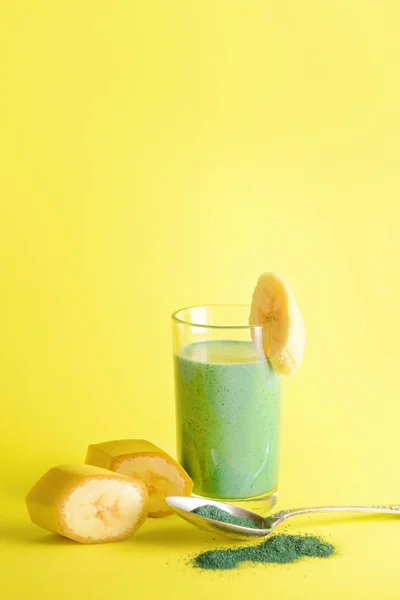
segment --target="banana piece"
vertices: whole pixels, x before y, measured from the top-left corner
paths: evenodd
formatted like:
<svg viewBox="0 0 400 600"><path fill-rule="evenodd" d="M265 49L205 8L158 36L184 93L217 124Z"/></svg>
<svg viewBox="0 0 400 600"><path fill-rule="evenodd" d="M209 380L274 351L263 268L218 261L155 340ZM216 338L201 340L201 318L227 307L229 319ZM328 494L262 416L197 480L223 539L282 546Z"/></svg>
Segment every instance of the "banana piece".
<svg viewBox="0 0 400 600"><path fill-rule="evenodd" d="M142 482L91 465L61 465L51 469L33 486L26 499L27 507L31 520L40 527L59 534L81 543L90 543L113 542L127 539L143 525L148 513L148 497L146 488Z"/></svg>
<svg viewBox="0 0 400 600"><path fill-rule="evenodd" d="M165 501L165 497L172 495L190 496L193 487L193 482L186 472L173 458L156 446L145 440L129 439L125 440L119 440L90 445L87 452L86 463L106 468L112 471L139 479L146 485L149 497L149 517L162 517L170 515L172 511Z"/></svg>
<svg viewBox="0 0 400 600"><path fill-rule="evenodd" d="M269 359L276 372L283 375L293 375L300 366L302 361L306 339L303 321L296 301L287 283L278 275L274 273L265 273L259 278L253 294L249 322L250 326L262 326L262 344L265 357Z"/></svg>

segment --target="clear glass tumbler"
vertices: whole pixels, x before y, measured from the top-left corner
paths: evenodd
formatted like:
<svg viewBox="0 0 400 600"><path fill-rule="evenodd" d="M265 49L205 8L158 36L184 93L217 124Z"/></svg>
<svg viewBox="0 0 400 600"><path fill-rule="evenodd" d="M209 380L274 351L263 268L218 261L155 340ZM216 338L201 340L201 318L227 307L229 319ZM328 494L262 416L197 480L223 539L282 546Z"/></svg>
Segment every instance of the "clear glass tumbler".
<svg viewBox="0 0 400 600"><path fill-rule="evenodd" d="M250 307L245 305L211 305L184 308L172 314L175 380L178 459L194 481L194 494L236 504L246 503L246 508L265 512L275 505L278 487L281 387L280 379L264 355L262 343L262 327L252 327L248 325Z"/></svg>

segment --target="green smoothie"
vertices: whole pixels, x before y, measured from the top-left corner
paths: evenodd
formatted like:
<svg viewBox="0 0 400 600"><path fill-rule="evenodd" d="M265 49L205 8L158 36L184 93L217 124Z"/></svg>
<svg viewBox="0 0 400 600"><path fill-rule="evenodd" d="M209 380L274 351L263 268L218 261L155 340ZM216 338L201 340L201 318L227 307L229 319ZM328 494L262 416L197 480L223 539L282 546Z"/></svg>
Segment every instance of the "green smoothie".
<svg viewBox="0 0 400 600"><path fill-rule="evenodd" d="M279 378L268 361L257 359L253 345L249 342L223 341L196 342L186 346L174 357L177 406L178 459L195 482L194 493L212 498L236 499L260 496L276 489L278 474L281 387Z"/></svg>

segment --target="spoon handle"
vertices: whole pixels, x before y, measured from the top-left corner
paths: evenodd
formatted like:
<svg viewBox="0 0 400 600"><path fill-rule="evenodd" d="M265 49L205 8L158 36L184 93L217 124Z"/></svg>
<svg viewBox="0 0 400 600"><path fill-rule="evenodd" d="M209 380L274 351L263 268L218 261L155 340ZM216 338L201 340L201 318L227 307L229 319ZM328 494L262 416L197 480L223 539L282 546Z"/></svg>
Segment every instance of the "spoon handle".
<svg viewBox="0 0 400 600"><path fill-rule="evenodd" d="M276 513L265 519L265 526L272 526L281 522L293 516L315 512L356 512L382 514L391 514L400 516L400 505L371 505L369 506L331 506L309 507L304 508L283 510Z"/></svg>

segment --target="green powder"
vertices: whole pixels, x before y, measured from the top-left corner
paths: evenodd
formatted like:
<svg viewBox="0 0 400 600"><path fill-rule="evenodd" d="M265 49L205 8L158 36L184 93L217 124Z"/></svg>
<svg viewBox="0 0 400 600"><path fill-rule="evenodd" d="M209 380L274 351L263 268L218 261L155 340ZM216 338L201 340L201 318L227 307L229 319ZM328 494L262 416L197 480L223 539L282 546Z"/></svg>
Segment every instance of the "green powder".
<svg viewBox="0 0 400 600"><path fill-rule="evenodd" d="M279 534L268 538L262 543L256 546L250 546L233 549L219 550L212 550L204 552L197 556L193 562L194 566L202 569L223 570L236 568L241 562L266 563L278 563L282 564L294 562L303 557L311 557L326 558L330 556L334 553L334 548L331 544L323 542L318 537Z"/></svg>
<svg viewBox="0 0 400 600"><path fill-rule="evenodd" d="M191 511L195 514L214 520L225 523L254 528L258 528L257 524L251 520L246 518L234 516L216 506L210 505L203 505Z"/></svg>

